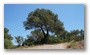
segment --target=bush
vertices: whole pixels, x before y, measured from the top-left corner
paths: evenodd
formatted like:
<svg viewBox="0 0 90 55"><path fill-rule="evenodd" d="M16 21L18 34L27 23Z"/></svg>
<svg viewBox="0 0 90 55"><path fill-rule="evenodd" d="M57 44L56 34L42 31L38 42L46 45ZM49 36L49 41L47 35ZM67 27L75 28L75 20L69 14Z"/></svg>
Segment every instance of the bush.
<svg viewBox="0 0 90 55"><path fill-rule="evenodd" d="M48 44L60 43L60 39L56 37L50 37L48 41Z"/></svg>
<svg viewBox="0 0 90 55"><path fill-rule="evenodd" d="M26 41L21 45L24 46L30 46L34 44L33 42Z"/></svg>
<svg viewBox="0 0 90 55"><path fill-rule="evenodd" d="M34 40L30 38L31 39L27 39L23 42L22 46L30 46L34 44Z"/></svg>
<svg viewBox="0 0 90 55"><path fill-rule="evenodd" d="M82 36L76 36L74 40L77 41L84 40L84 37Z"/></svg>
<svg viewBox="0 0 90 55"><path fill-rule="evenodd" d="M73 39L68 46L67 47L67 48L74 49L79 49L84 48L84 40L82 40L75 42Z"/></svg>
<svg viewBox="0 0 90 55"><path fill-rule="evenodd" d="M12 49L14 46L10 40L6 39L4 39L4 48L7 49Z"/></svg>

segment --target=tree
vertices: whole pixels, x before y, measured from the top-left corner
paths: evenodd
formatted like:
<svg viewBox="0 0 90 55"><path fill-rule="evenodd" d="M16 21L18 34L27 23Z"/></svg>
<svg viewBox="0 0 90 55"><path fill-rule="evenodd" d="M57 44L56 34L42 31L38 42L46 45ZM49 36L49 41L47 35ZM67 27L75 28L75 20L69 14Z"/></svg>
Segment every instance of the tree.
<svg viewBox="0 0 90 55"><path fill-rule="evenodd" d="M10 49L14 47L13 43L12 42L13 39L11 35L7 33L10 31L6 28L4 28L4 48L6 49Z"/></svg>
<svg viewBox="0 0 90 55"><path fill-rule="evenodd" d="M18 36L15 37L17 44L18 42L18 46L21 46L23 42L24 39L22 38L24 37Z"/></svg>
<svg viewBox="0 0 90 55"><path fill-rule="evenodd" d="M37 8L36 10L29 13L26 21L23 22L24 26L26 30L35 29L40 29L42 32L44 37L43 37L42 41L43 43L47 43L47 42L49 38L49 34L50 36L49 32L55 33L55 34L59 33L59 35L62 31L63 33L64 28L63 27L63 23L59 20L58 19L58 15L53 13L51 10L45 9L39 9Z"/></svg>

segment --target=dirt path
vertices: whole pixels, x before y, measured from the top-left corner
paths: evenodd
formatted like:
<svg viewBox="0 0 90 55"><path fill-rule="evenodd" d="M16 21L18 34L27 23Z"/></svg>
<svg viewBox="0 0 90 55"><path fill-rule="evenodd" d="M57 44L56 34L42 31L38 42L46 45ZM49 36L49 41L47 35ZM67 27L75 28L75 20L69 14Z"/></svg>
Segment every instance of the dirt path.
<svg viewBox="0 0 90 55"><path fill-rule="evenodd" d="M46 45L48 44L34 46L25 48L22 49L66 49L67 44L65 43L61 43L63 44L50 44Z"/></svg>

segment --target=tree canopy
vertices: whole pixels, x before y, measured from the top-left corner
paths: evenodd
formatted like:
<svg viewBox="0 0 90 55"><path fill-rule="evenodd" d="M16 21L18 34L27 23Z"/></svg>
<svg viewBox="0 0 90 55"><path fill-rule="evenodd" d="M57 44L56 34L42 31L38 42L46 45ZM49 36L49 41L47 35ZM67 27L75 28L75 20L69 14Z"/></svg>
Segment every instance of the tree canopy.
<svg viewBox="0 0 90 55"><path fill-rule="evenodd" d="M64 29L63 24L58 18L58 15L53 13L51 10L47 9L42 9L44 8L40 9L37 8L36 10L29 13L26 21L23 22L24 26L26 30L35 29L37 29L38 31L38 29L42 31L44 38L42 40L43 43L47 43L48 37L50 35L49 32L56 34L59 33L59 34L63 32Z"/></svg>

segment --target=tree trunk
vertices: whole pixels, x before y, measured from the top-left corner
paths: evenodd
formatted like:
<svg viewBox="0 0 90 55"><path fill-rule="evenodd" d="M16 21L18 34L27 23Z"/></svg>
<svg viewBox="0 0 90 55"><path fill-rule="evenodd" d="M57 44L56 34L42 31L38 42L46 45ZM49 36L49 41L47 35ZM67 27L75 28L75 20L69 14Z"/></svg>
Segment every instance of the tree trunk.
<svg viewBox="0 0 90 55"><path fill-rule="evenodd" d="M43 34L45 38L45 33L43 29L42 30L42 26L41 29L43 33Z"/></svg>
<svg viewBox="0 0 90 55"><path fill-rule="evenodd" d="M45 35L45 33L42 27L41 26L42 33L43 31L44 38L40 41L43 41L41 42L47 44L49 36L49 32L47 28L47 33Z"/></svg>
<svg viewBox="0 0 90 55"><path fill-rule="evenodd" d="M43 39L43 43L47 44L49 36L49 33L47 29L47 35L46 33Z"/></svg>
<svg viewBox="0 0 90 55"><path fill-rule="evenodd" d="M48 40L48 30L46 35L44 31L41 27L41 29L43 33L44 37L41 41L43 41L41 42L46 44Z"/></svg>

